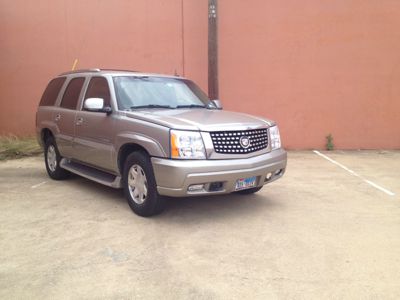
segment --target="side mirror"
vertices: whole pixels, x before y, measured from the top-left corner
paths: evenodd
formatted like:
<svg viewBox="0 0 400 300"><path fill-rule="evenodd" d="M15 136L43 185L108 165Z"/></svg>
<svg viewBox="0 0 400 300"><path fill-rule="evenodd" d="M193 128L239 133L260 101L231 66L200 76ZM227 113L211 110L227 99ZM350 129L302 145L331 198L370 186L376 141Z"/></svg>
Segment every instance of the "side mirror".
<svg viewBox="0 0 400 300"><path fill-rule="evenodd" d="M220 100L214 99L216 100L211 100L211 101L215 106L218 110L222 110L223 109L222 102Z"/></svg>
<svg viewBox="0 0 400 300"><path fill-rule="evenodd" d="M110 106L105 106L104 108L104 99L100 98L86 98L84 102L84 109L89 111L96 112L105 112L108 116L112 111L112 110Z"/></svg>

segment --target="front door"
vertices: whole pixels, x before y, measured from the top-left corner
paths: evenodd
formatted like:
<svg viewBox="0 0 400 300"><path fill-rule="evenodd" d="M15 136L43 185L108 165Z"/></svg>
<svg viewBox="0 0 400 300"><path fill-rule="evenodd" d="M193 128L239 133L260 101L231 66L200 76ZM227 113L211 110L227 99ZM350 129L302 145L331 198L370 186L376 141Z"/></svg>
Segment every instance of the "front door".
<svg viewBox="0 0 400 300"><path fill-rule="evenodd" d="M76 159L84 163L98 167L107 170L113 170L112 157L113 145L114 117L103 112L98 112L88 111L84 109L84 101L82 101L81 109L77 113L75 124L76 124L75 129L74 150ZM106 78L97 76L91 78L85 95L84 100L90 98L103 98L105 106L111 106L110 99L111 101L109 86Z"/></svg>

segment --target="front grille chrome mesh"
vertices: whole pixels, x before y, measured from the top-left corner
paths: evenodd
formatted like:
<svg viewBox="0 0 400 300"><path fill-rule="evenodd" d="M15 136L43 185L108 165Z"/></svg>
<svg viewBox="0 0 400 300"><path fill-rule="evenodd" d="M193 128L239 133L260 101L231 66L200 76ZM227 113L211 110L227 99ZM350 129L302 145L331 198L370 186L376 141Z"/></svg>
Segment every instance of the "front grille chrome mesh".
<svg viewBox="0 0 400 300"><path fill-rule="evenodd" d="M264 149L268 147L268 133L266 128L261 129L238 131L226 131L210 132L211 138L213 143L214 149L216 153L229 154L242 154L255 152Z"/></svg>

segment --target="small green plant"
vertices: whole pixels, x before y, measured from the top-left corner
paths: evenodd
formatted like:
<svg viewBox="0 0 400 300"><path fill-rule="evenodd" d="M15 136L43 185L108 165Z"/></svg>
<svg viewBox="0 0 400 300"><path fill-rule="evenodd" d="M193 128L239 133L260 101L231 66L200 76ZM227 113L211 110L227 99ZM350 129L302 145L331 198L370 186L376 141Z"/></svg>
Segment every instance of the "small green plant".
<svg viewBox="0 0 400 300"><path fill-rule="evenodd" d="M330 134L326 136L326 149L329 151L334 150L333 138L332 134Z"/></svg>

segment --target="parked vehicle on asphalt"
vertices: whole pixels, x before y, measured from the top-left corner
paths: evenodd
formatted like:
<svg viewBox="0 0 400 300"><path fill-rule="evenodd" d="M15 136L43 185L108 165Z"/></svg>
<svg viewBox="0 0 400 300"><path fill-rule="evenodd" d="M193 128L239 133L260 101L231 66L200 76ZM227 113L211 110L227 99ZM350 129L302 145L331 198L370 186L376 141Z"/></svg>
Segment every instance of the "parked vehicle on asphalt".
<svg viewBox="0 0 400 300"><path fill-rule="evenodd" d="M134 212L141 216L150 216L163 211L166 196L181 197L232 193L251 194L259 191L264 185L281 177L285 173L287 154L282 148L278 127L273 121L245 114L221 110L220 101L208 99L207 95L192 81L181 77L113 70L88 69L63 73L51 80L43 94L37 111L36 126L38 140L44 149L46 170L51 178L57 180L63 179L71 172L114 188L123 188L129 205Z"/></svg>

